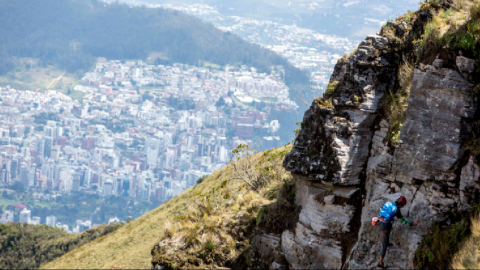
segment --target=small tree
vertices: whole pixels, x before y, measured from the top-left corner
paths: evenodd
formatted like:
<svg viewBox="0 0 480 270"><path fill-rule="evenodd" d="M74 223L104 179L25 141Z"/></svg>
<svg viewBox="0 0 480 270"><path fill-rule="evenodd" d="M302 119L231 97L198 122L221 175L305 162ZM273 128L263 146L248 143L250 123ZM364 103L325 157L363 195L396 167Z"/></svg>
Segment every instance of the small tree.
<svg viewBox="0 0 480 270"><path fill-rule="evenodd" d="M251 148L245 144L239 144L232 152L232 157L231 161L236 175L237 176L231 179L243 180L248 186L254 190L258 190L259 187L263 186L261 179L261 174L256 168L256 160L254 154L258 153L256 150Z"/></svg>

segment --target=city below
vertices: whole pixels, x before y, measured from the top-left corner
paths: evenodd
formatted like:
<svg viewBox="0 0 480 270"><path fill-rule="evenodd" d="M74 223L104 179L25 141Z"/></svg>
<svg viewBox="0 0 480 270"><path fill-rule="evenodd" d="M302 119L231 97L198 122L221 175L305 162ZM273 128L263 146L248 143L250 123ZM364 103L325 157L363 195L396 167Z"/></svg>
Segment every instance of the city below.
<svg viewBox="0 0 480 270"><path fill-rule="evenodd" d="M93 70L85 74L74 88L74 95L81 96L81 101L56 91L37 92L16 90L9 87L0 88L0 106L2 127L0 131L1 155L0 185L7 187L19 183L37 198L48 200L75 191L99 195L103 197L116 196L128 197L136 201L154 201L162 203L195 185L200 178L230 163L231 151L240 144L267 149L285 144L277 134L280 126L278 119L272 118L272 111L295 111L298 107L289 97L289 89L283 82L283 67L272 67L270 74L256 72L255 69L244 66L210 68L176 64L170 66L150 64L140 61L122 61L99 58ZM30 211L21 206L19 220L37 224L42 223L68 226L50 215L46 217L31 216ZM78 220L73 232L78 232L91 225L91 221ZM0 219L3 223L12 221L14 212L6 211Z"/></svg>

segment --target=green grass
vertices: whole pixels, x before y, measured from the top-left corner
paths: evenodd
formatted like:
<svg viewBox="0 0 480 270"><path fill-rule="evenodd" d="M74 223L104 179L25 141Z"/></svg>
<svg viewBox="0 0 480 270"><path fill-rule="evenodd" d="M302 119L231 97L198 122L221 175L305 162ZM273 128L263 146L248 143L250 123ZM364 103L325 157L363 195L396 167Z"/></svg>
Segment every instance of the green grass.
<svg viewBox="0 0 480 270"><path fill-rule="evenodd" d="M339 82L334 80L335 81L330 82L327 87L325 91L325 94L330 95L334 93Z"/></svg>
<svg viewBox="0 0 480 270"><path fill-rule="evenodd" d="M70 94L68 94L72 99L77 100L82 100L85 95L85 93L77 91L72 90Z"/></svg>
<svg viewBox="0 0 480 270"><path fill-rule="evenodd" d="M8 224L0 224L0 268L5 269L30 269L37 268L42 264L62 255L92 240L97 238L101 241L102 237L124 225L123 223L107 225L103 225L90 229L79 234L68 234L63 230L45 225L31 225L20 223L10 223Z"/></svg>
<svg viewBox="0 0 480 270"><path fill-rule="evenodd" d="M37 200L34 202L34 206L39 206L43 208L52 208L53 205L57 204L57 203L53 201L49 202L41 202Z"/></svg>
<svg viewBox="0 0 480 270"><path fill-rule="evenodd" d="M461 248L464 240L471 234L470 226L472 225L469 217L465 217L449 226L445 226L440 224L435 224L429 229L429 233L425 235L419 247L416 252L414 262L419 269L450 269L451 260L454 256Z"/></svg>
<svg viewBox="0 0 480 270"><path fill-rule="evenodd" d="M216 64L206 61L203 62L203 67L208 68L210 68L218 70L224 70L225 68L226 67Z"/></svg>
<svg viewBox="0 0 480 270"><path fill-rule="evenodd" d="M61 92L67 91L61 88L70 87L72 88L76 82L73 74L66 73L62 70L59 69L54 66L43 67L37 66L29 69L17 67L16 69L0 77L0 85L5 86L9 85L15 89L20 90L28 90L44 92L46 90L57 90ZM61 76L60 80L57 79Z"/></svg>
<svg viewBox="0 0 480 270"><path fill-rule="evenodd" d="M6 207L6 206L11 205L15 203L15 201L8 200L1 198L0 199L0 206L3 207L4 210Z"/></svg>

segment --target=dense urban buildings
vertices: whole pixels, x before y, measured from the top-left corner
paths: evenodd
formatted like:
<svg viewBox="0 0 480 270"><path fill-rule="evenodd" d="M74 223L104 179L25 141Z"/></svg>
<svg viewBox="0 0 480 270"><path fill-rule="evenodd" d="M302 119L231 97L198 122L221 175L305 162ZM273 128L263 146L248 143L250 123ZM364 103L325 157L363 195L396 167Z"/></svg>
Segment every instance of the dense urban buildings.
<svg viewBox="0 0 480 270"><path fill-rule="evenodd" d="M0 132L0 144L1 161L0 184L5 187L19 182L30 191L52 190L57 194L79 191L107 196L123 196L138 200L154 200L163 202L196 184L199 178L221 168L230 162L230 153L239 143L269 148L281 145L277 135L279 120L270 118L272 110L294 110L298 107L289 97L289 90L282 80L283 73L280 67L272 67L270 74L256 72L253 68L239 66L216 69L178 64L167 66L136 61L121 61L99 58L94 70L85 74L73 91L80 93L83 97L80 101L55 91L37 92L16 90L9 87L0 88L0 121L2 125ZM40 223L38 217L31 217L30 210L23 209L20 215L20 222ZM77 232L91 226L91 222L79 220L73 230ZM40 222L67 228L56 220L53 215ZM8 220L10 216L7 212L2 219ZM37 196L52 196L41 193Z"/></svg>

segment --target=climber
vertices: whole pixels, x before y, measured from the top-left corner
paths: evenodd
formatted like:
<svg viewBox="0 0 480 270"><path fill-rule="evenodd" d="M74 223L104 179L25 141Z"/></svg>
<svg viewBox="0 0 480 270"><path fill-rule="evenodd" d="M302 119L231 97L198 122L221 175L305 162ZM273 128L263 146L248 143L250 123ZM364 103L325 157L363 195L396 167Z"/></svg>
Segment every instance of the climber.
<svg viewBox="0 0 480 270"><path fill-rule="evenodd" d="M379 221L378 226L383 233L382 238L382 242L380 254L380 258L379 262L377 266L385 270L384 258L388 246L392 246L389 243L389 238L392 227L392 222L394 217L398 218L402 224L410 226L416 226L419 220L415 220L413 223L404 219L400 211L401 208L406 205L407 202L405 196L400 196L394 203L390 202L386 202L383 206L380 212L378 219Z"/></svg>

